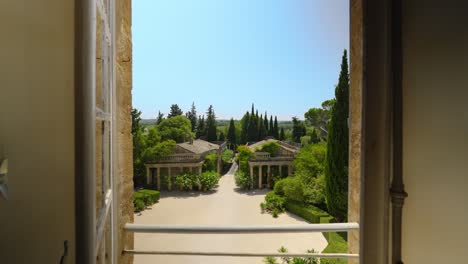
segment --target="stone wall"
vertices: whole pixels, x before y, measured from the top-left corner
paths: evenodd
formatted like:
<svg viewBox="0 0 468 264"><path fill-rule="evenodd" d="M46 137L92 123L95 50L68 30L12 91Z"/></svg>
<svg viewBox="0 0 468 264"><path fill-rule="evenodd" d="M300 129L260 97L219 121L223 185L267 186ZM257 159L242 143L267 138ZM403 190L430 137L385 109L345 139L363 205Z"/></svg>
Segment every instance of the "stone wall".
<svg viewBox="0 0 468 264"><path fill-rule="evenodd" d="M131 120L132 98L131 94L132 84L132 46L131 23L131 0L116 0L116 54L117 60L116 71L117 105L117 131L118 151L119 199L118 203L120 215L119 216L119 240L118 249L120 253L124 248L133 249L133 233L124 233L123 228L126 223L133 223L133 160L132 153ZM118 262L124 264L133 263L133 256L129 255L122 255Z"/></svg>

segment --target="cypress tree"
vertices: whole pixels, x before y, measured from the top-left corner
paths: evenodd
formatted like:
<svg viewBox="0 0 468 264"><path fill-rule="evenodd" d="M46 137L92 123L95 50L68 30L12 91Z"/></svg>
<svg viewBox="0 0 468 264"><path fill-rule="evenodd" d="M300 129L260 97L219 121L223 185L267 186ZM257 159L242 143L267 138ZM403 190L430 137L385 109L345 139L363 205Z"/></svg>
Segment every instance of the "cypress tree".
<svg viewBox="0 0 468 264"><path fill-rule="evenodd" d="M249 130L250 116L249 112L246 112L246 113L242 119L241 122L241 136L240 143L242 144L246 144L248 140L249 136Z"/></svg>
<svg viewBox="0 0 468 264"><path fill-rule="evenodd" d="M206 140L209 141L215 141L218 139L217 134L217 129L215 113L212 105L210 105L207 112L206 129Z"/></svg>
<svg viewBox="0 0 468 264"><path fill-rule="evenodd" d="M259 123L258 137L257 140L259 141L263 140L266 136L265 121L264 123L263 115L261 115L258 123Z"/></svg>
<svg viewBox="0 0 468 264"><path fill-rule="evenodd" d="M197 121L197 115L196 108L194 103L193 101L190 111L186 113L186 117L190 120L192 127L192 132L195 132Z"/></svg>
<svg viewBox="0 0 468 264"><path fill-rule="evenodd" d="M249 121L248 132L248 137L247 141L254 142L252 141L257 141L258 135L257 121L257 117L255 114L254 110L254 106L252 103L252 109Z"/></svg>
<svg viewBox="0 0 468 264"><path fill-rule="evenodd" d="M218 141L225 141L226 139L226 138L223 132L221 131L218 138Z"/></svg>
<svg viewBox="0 0 468 264"><path fill-rule="evenodd" d="M268 135L272 137L274 137L274 127L273 118L271 114L269 124L269 131Z"/></svg>
<svg viewBox="0 0 468 264"><path fill-rule="evenodd" d="M328 131L327 157L325 167L325 194L328 211L339 221L346 221L347 217L348 178L348 127L347 123L349 107L349 80L347 54L345 49L342 59L341 68L338 85L335 90L335 102L331 111L331 118Z"/></svg>
<svg viewBox="0 0 468 264"><path fill-rule="evenodd" d="M230 123L228 128L227 139L230 143L235 145L237 143L236 134L234 119L231 118Z"/></svg>
<svg viewBox="0 0 468 264"><path fill-rule="evenodd" d="M279 140L283 141L284 139L285 141L285 133L284 128L281 128L281 130L279 136Z"/></svg>
<svg viewBox="0 0 468 264"><path fill-rule="evenodd" d="M279 139L279 130L277 116L275 116L274 126L273 131L273 137L275 137L275 139Z"/></svg>
<svg viewBox="0 0 468 264"><path fill-rule="evenodd" d="M269 125L268 121L267 112L265 112L264 118L263 122L265 131L264 136L264 137L259 140L263 140L267 135L268 137L270 133L269 132Z"/></svg>
<svg viewBox="0 0 468 264"><path fill-rule="evenodd" d="M205 117L203 116L199 116L198 121L196 134L196 138L200 138L206 136L205 131L206 133L205 121Z"/></svg>

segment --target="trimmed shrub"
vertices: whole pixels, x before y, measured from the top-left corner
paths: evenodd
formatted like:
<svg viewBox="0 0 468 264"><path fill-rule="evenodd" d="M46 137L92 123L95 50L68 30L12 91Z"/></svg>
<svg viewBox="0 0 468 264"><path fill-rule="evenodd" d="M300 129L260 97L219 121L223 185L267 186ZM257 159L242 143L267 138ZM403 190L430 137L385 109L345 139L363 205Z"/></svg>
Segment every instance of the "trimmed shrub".
<svg viewBox="0 0 468 264"><path fill-rule="evenodd" d="M134 212L138 213L139 212L143 211L146 207L144 201L140 199L134 199Z"/></svg>
<svg viewBox="0 0 468 264"><path fill-rule="evenodd" d="M207 171L209 172L204 172L200 177L199 182L200 180L201 190L204 191L208 191L215 187L218 183L219 182L219 178L218 174L214 171Z"/></svg>
<svg viewBox="0 0 468 264"><path fill-rule="evenodd" d="M285 208L286 199L285 198L275 194L274 192L268 192L265 197L265 201L264 205L261 205L261 208L270 213L275 217L277 217L280 213L284 212Z"/></svg>
<svg viewBox="0 0 468 264"><path fill-rule="evenodd" d="M242 189L247 190L251 188L252 181L251 180L250 176L244 172L239 170L239 171L236 172L235 177L235 182L238 187Z"/></svg>
<svg viewBox="0 0 468 264"><path fill-rule="evenodd" d="M143 189L136 192L142 194L148 197L150 203L153 204L160 200L160 193L159 191L144 189Z"/></svg>
<svg viewBox="0 0 468 264"><path fill-rule="evenodd" d="M285 204L285 209L290 212L299 216L312 223L321 223L321 218L330 218L331 216L326 212L316 207L310 205L306 207L296 202L288 201Z"/></svg>
<svg viewBox="0 0 468 264"><path fill-rule="evenodd" d="M192 190L194 186L198 186L198 182L197 175L190 173L186 173L176 176L175 181L175 183L174 181L176 188L182 191L187 191Z"/></svg>

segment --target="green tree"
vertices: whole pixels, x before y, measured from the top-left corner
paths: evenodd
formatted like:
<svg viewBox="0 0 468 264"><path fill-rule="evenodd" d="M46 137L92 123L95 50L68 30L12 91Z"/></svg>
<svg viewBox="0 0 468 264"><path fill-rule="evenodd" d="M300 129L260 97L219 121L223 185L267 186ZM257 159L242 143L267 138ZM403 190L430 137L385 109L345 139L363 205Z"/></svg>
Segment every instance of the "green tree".
<svg viewBox="0 0 468 264"><path fill-rule="evenodd" d="M173 140L167 140L154 145L156 146L146 148L144 152L143 157L144 162L154 162L159 160L163 157L173 154L176 144L177 143Z"/></svg>
<svg viewBox="0 0 468 264"><path fill-rule="evenodd" d="M218 141L225 141L226 139L226 138L223 132L221 131L219 134Z"/></svg>
<svg viewBox="0 0 468 264"><path fill-rule="evenodd" d="M279 130L277 116L275 116L273 131L273 135L272 135L275 139L279 139L280 138L279 135Z"/></svg>
<svg viewBox="0 0 468 264"><path fill-rule="evenodd" d="M193 101L190 111L186 113L186 117L190 120L192 129L192 132L195 132L197 123L197 113L196 108L194 103Z"/></svg>
<svg viewBox="0 0 468 264"><path fill-rule="evenodd" d="M293 123L292 138L294 142L300 143L301 141L301 137L305 136L306 134L306 129L304 123L300 121L297 117L293 117L292 119Z"/></svg>
<svg viewBox="0 0 468 264"><path fill-rule="evenodd" d="M158 114L157 118L156 119L156 125L159 125L165 118L164 119L164 114L159 111Z"/></svg>
<svg viewBox="0 0 468 264"><path fill-rule="evenodd" d="M349 79L347 55L346 49L342 57L341 70L338 84L335 90L335 102L332 107L331 112L331 119L329 123L327 146L327 156L325 178L326 187L325 192L328 211L339 221L346 221L347 217L348 178L348 134L349 134L347 122L349 113Z"/></svg>
<svg viewBox="0 0 468 264"><path fill-rule="evenodd" d="M240 144L246 144L249 138L249 133L250 115L248 111L246 113L241 120L241 133Z"/></svg>
<svg viewBox="0 0 468 264"><path fill-rule="evenodd" d="M157 127L160 136L163 141L168 140L173 140L179 143L184 142L189 140L193 135L191 131L191 124L189 119L184 116L181 115L174 117L163 120Z"/></svg>
<svg viewBox="0 0 468 264"><path fill-rule="evenodd" d="M230 123L228 128L227 139L231 144L237 144L236 131L234 120L235 119L231 118Z"/></svg>
<svg viewBox="0 0 468 264"><path fill-rule="evenodd" d="M264 139L266 137L267 133L266 126L265 128L265 123L263 117L263 115L261 115L258 124L259 122L259 127L258 136L257 140L259 141Z"/></svg>
<svg viewBox="0 0 468 264"><path fill-rule="evenodd" d="M136 109L132 109L131 113L132 121L132 128L131 133L132 131L133 151L133 177L135 186L140 186L144 184L145 169L143 159L143 153L145 149L146 144L142 129L142 127L140 123L141 119L141 112Z"/></svg>
<svg viewBox="0 0 468 264"><path fill-rule="evenodd" d="M283 140L282 141L286 139L284 128L281 128L281 130L279 136L279 140Z"/></svg>
<svg viewBox="0 0 468 264"><path fill-rule="evenodd" d="M204 116L199 116L197 124L196 134L196 138L200 138L206 136L206 129L205 120Z"/></svg>
<svg viewBox="0 0 468 264"><path fill-rule="evenodd" d="M214 110L212 105L210 105L207 112L206 129L206 140L209 141L217 141L217 129L216 118Z"/></svg>
<svg viewBox="0 0 468 264"><path fill-rule="evenodd" d="M266 137L270 135L269 128L269 124L267 114L267 113L266 111L263 119L264 131L264 137L259 140L263 140Z"/></svg>
<svg viewBox="0 0 468 264"><path fill-rule="evenodd" d="M311 142L315 144L320 142L320 137L318 132L317 134L317 129L315 128L314 127L310 136L311 138Z"/></svg>
<svg viewBox="0 0 468 264"><path fill-rule="evenodd" d="M268 135L272 137L274 137L274 132L275 134L274 128L273 117L274 116L270 115L269 127L269 131Z"/></svg>
<svg viewBox="0 0 468 264"><path fill-rule="evenodd" d="M183 115L183 112L177 104L172 104L170 108L170 112L167 117L168 118L174 117L178 116Z"/></svg>
<svg viewBox="0 0 468 264"><path fill-rule="evenodd" d="M257 117L255 114L254 105L252 104L251 114L250 115L248 129L248 137L247 141L253 142L258 140L258 129L257 125L258 117L258 111L257 113Z"/></svg>

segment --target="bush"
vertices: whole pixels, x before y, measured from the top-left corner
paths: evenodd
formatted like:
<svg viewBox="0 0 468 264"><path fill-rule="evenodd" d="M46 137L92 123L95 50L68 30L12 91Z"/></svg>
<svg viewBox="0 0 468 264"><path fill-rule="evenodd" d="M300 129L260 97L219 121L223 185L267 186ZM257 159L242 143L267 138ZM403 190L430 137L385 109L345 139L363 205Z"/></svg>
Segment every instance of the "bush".
<svg viewBox="0 0 468 264"><path fill-rule="evenodd" d="M284 197L289 201L293 201L295 202L302 203L305 201L304 197L304 193L303 191L304 187L299 177L289 177L285 178L285 182L283 186Z"/></svg>
<svg viewBox="0 0 468 264"><path fill-rule="evenodd" d="M160 197L160 193L158 191L142 189L138 191L133 194L134 200L134 211L136 212L140 212L144 210L146 206L152 205L158 201Z"/></svg>
<svg viewBox="0 0 468 264"><path fill-rule="evenodd" d="M205 156L205 161L203 164L203 171L215 171L217 170L217 166L218 156L216 153L210 153Z"/></svg>
<svg viewBox="0 0 468 264"><path fill-rule="evenodd" d="M284 196L284 187L287 183L288 182L288 178L283 178L285 179L278 180L274 185L273 192L278 195L283 196Z"/></svg>
<svg viewBox="0 0 468 264"><path fill-rule="evenodd" d="M235 182L238 187L244 190L247 190L251 188L252 181L251 180L250 176L248 175L244 172L239 170L239 171L236 172L235 177Z"/></svg>
<svg viewBox="0 0 468 264"><path fill-rule="evenodd" d="M231 160L234 154L234 151L229 149L225 149L222 156L222 160L224 163L228 163L232 161Z"/></svg>
<svg viewBox="0 0 468 264"><path fill-rule="evenodd" d="M177 176L176 175L175 181L175 185L177 188L178 189L182 191L187 191L192 190L194 186L199 186L199 183L198 178L196 174L189 173L185 173Z"/></svg>
<svg viewBox="0 0 468 264"><path fill-rule="evenodd" d="M239 171L241 171L245 174L248 175L249 173L249 169L248 162L254 155L254 154L247 146L243 146L243 145L238 147L238 154L237 158L239 162Z"/></svg>
<svg viewBox="0 0 468 264"><path fill-rule="evenodd" d="M134 199L134 212L138 213L139 212L143 211L145 208L146 207L144 202L142 201L144 200L138 199Z"/></svg>
<svg viewBox="0 0 468 264"><path fill-rule="evenodd" d="M208 172L204 172L200 177L199 182L200 180L201 190L204 191L208 191L215 187L218 183L219 181L219 177L216 171L210 171Z"/></svg>
<svg viewBox="0 0 468 264"><path fill-rule="evenodd" d="M272 213L273 216L276 217L285 210L285 202L286 202L285 198L275 194L274 192L268 192L265 197L265 201L264 206L260 206L265 209L265 211Z"/></svg>

